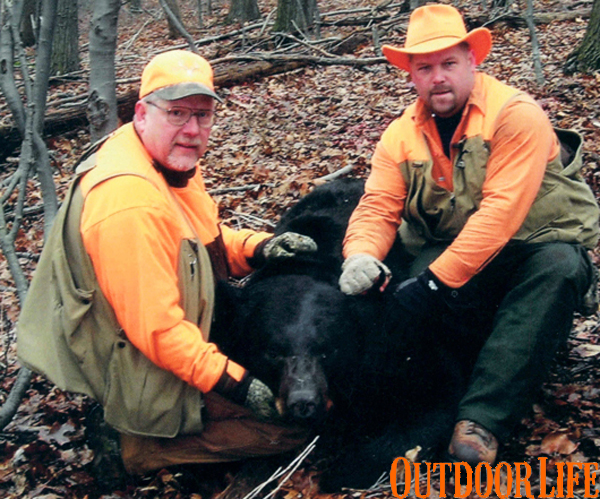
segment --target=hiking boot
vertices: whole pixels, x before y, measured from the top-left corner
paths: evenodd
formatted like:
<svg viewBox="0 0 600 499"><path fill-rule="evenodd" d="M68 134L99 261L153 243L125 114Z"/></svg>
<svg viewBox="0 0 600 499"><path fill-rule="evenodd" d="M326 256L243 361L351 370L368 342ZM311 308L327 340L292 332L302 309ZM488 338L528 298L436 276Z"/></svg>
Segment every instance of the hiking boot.
<svg viewBox="0 0 600 499"><path fill-rule="evenodd" d="M486 462L493 464L496 458L498 447L498 442L495 436L481 425L469 420L462 420L455 425L454 432L449 447L448 451L452 458L459 462L464 461L471 465L475 466L481 462Z"/></svg>

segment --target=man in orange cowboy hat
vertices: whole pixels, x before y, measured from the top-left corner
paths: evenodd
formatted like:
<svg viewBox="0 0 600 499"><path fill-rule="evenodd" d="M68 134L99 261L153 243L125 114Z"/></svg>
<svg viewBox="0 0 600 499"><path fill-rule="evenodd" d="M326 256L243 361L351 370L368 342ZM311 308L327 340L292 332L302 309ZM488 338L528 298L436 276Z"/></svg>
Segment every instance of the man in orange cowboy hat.
<svg viewBox="0 0 600 499"><path fill-rule="evenodd" d="M344 264L339 286L346 294L361 294L373 286L383 290L392 274L382 261L398 236L411 260L408 279L393 287L396 329L429 338L439 345L453 349L470 380L459 405L455 428L448 449L451 458L473 464L496 461L498 443L504 439L530 406L558 347L564 343L571 329L574 312L594 312L595 271L586 250L594 248L598 240L598 206L591 191L580 176L582 139L577 133L554 129L543 111L530 96L476 70L492 48L491 33L483 27L467 33L459 11L449 5L426 5L412 12L404 47L384 46L382 51L390 63L409 73L419 97L384 132L375 150L365 193L351 219L344 242Z"/></svg>

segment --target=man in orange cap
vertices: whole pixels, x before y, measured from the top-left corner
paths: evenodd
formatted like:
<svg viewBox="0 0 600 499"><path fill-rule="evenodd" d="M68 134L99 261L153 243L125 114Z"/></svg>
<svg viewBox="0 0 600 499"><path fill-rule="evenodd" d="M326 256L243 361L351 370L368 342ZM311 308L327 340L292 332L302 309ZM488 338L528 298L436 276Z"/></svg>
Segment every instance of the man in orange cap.
<svg viewBox="0 0 600 499"><path fill-rule="evenodd" d="M52 313L47 313L46 324L35 323L37 303L26 303L19 329L19 352L24 363L44 373L62 389L86 393L102 404L105 421L119 432L122 458L127 470L136 473L181 463L220 462L283 452L304 442L306 431L284 426L276 412L274 395L266 385L224 355L209 338L213 315L216 280L245 276L267 260L316 250L313 239L289 232L278 236L250 230L233 230L220 222L217 206L206 191L198 161L205 152L219 98L214 89L212 68L205 59L188 51L174 50L155 56L144 69L133 121L114 132L93 156L78 168L78 182L65 223L65 250L70 256L51 263L66 284L62 298L62 328L46 326ZM32 283L32 297L44 292L43 273ZM34 345L48 345L43 353ZM82 208L72 208L80 197Z"/></svg>
<svg viewBox="0 0 600 499"><path fill-rule="evenodd" d="M564 343L570 331L574 312L594 311L595 271L586 250L594 248L598 240L598 207L593 194L580 175L582 139L574 132L554 130L544 112L531 97L476 70L491 49L491 33L483 27L467 33L459 11L449 5L429 5L416 9L411 15L404 47L383 46L383 52L390 63L409 73L419 97L384 132L374 153L364 195L350 220L344 243L344 264L339 286L346 294L360 294L374 286L383 289L392 275L383 261L398 236L411 260L409 278L394 289L394 315L399 329L424 336L429 333L438 344L454 349L462 367L470 373L470 383L460 403L455 427L448 450L452 458L470 463L495 462L498 447L531 404L558 346ZM561 143L568 145L571 153L561 155Z"/></svg>

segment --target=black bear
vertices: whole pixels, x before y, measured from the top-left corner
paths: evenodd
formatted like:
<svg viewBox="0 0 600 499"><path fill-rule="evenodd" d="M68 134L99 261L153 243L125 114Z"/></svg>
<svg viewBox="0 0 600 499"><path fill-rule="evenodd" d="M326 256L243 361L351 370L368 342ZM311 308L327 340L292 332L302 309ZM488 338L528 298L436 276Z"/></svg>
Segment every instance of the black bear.
<svg viewBox="0 0 600 499"><path fill-rule="evenodd" d="M317 254L270 264L255 272L240 290L221 294L217 328L212 338L223 351L268 385L278 396L278 407L284 418L312 426L321 434L320 445L331 452L331 464L320 477L320 488L327 493L345 487L359 489L370 487L390 466L394 459L419 446L423 449L423 458L432 457L446 445L452 431L454 411L464 383L449 353L437 346L434 338L397 331L389 320L393 299L392 292L372 292L359 297L345 296L337 287L343 259L341 252L342 242L349 218L364 190L364 181L344 179L319 186L301 200L281 218L275 233L293 231L309 235L318 243ZM396 283L402 279L404 254L395 246L386 261L392 270Z"/></svg>

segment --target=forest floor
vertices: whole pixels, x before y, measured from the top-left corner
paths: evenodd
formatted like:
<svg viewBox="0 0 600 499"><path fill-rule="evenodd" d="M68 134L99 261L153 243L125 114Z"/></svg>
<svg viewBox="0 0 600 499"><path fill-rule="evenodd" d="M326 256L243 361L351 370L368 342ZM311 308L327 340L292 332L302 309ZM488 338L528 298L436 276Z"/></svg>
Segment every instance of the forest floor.
<svg viewBox="0 0 600 499"><path fill-rule="evenodd" d="M325 176L353 164L351 176L366 177L370 158L381 132L416 95L405 74L382 62L360 68L344 65L313 65L218 90L226 102L218 108L218 117L202 167L208 189L241 188L214 194L224 220L232 226L269 230L281 214ZM222 471L220 483L194 467L163 470L128 482L125 487L100 486L90 472L93 456L86 438L86 415L92 404L87 398L62 392L36 376L14 420L0 434L0 497L27 498L209 498L217 494L235 469ZM540 498L539 457L548 457L548 494L563 462L596 463L600 460L600 349L598 316L576 318L568 347L560 353L550 376L532 410L501 449L500 461L530 463L533 471L531 496ZM600 72L567 76L561 70L567 56L583 37L589 18L580 17L536 25L546 84L536 84L528 29L501 22L490 24L495 45L481 69L534 95L557 127L577 129L585 138L586 179L600 198ZM144 13L133 15L124 6L120 14L117 65L119 95L137 87L142 68L153 55L172 46L182 46L182 40L170 40L157 1L146 0ZM4 259L0 257L0 404L5 400L17 373L15 329L19 308L15 287ZM47 137L60 197L72 177L73 166L90 137L84 128L77 128L58 137ZM87 92L87 33L90 13L81 6L81 74L54 83L50 88L49 103ZM197 22L196 1L179 0L185 24L195 40L240 28L223 24L228 6L215 2L212 15L204 15L205 28L193 28ZM319 496L317 484L320 463L309 456L277 494L287 499ZM30 276L42 246L42 216L28 215L18 240L19 259ZM258 31L200 47L201 53L210 60L242 51L253 43ZM535 12L564 13L573 8L591 8L591 1L534 1ZM327 0L319 3L321 13L375 6L375 0L354 1ZM369 491L344 491L338 498L392 497L389 481ZM381 37L381 43L402 44L407 15ZM468 18L484 15L479 4L470 0L457 2ZM17 149L0 164L2 180L14 171ZM323 29L323 37L351 33L357 26L329 26ZM353 55L362 58L378 56L372 42L360 46ZM584 480L580 480L571 497L586 497ZM261 4L264 18L276 7L273 0ZM439 478L434 477L430 498L439 496ZM0 98L0 124L10 119ZM500 494L506 497L525 497L526 490ZM525 3L514 4L516 13L524 15ZM352 13L323 19L360 16ZM40 202L34 192L31 205ZM593 260L600 262L597 250Z"/></svg>

